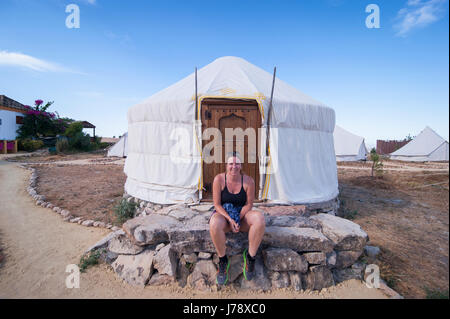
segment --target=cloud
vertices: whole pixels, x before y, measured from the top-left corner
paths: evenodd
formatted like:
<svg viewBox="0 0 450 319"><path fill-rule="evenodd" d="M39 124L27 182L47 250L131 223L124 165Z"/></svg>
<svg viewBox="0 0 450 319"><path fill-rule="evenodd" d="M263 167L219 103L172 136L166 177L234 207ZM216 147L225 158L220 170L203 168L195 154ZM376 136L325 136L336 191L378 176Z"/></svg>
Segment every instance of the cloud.
<svg viewBox="0 0 450 319"><path fill-rule="evenodd" d="M398 22L393 26L397 31L396 35L398 36L405 37L408 33L417 28L422 28L427 26L432 23L437 21L442 18L445 11L444 7L448 0L408 0L405 7L398 12L396 19Z"/></svg>
<svg viewBox="0 0 450 319"><path fill-rule="evenodd" d="M0 65L13 66L25 68L40 72L64 72L82 74L81 72L75 71L55 63L50 62L43 60L24 54L16 52L0 51Z"/></svg>

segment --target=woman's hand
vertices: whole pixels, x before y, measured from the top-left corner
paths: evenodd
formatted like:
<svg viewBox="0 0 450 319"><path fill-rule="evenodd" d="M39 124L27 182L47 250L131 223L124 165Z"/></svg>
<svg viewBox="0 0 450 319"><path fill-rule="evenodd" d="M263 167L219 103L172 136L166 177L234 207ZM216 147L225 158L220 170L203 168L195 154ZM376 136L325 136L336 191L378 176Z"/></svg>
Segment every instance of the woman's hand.
<svg viewBox="0 0 450 319"><path fill-rule="evenodd" d="M234 221L234 220L230 218L229 223L230 221L231 229L233 232L234 233L238 233L240 228L239 224Z"/></svg>

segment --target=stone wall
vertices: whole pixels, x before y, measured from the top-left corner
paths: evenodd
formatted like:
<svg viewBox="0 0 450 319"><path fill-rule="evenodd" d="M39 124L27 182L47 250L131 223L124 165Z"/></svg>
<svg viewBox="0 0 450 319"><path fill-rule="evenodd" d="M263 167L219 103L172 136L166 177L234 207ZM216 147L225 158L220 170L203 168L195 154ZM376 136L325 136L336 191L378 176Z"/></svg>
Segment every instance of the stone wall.
<svg viewBox="0 0 450 319"><path fill-rule="evenodd" d="M319 290L351 278L362 278L364 268L357 261L364 249L368 236L357 224L329 213L310 214L304 208L302 216L296 209L283 213L283 209L278 207L275 211L260 209L265 216L266 230L256 260L256 275L252 281L246 281L242 275L243 261L242 253L248 246L247 233L227 233L227 254L231 262L229 273L229 283L239 289L268 290L272 288L280 288L291 287L296 290ZM102 258L110 263L116 274L130 284L142 286L149 285L160 285L176 281L182 287L187 285L200 290L216 289L215 279L217 272L218 257L210 237L208 221L211 215L212 205L191 206L175 205L155 207L144 203L139 216L127 221L121 229L112 233L88 250L102 249Z"/></svg>

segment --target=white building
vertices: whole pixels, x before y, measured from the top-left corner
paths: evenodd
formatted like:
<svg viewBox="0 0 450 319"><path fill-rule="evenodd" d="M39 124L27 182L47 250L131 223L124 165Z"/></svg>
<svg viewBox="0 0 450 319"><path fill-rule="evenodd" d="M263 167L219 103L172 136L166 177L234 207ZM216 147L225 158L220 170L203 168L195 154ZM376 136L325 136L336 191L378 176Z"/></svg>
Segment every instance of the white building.
<svg viewBox="0 0 450 319"><path fill-rule="evenodd" d="M16 139L17 135L17 130L22 123L24 115L28 110L20 103L3 95L0 95L0 152L5 153L4 146L7 145L8 150L12 150L11 146Z"/></svg>

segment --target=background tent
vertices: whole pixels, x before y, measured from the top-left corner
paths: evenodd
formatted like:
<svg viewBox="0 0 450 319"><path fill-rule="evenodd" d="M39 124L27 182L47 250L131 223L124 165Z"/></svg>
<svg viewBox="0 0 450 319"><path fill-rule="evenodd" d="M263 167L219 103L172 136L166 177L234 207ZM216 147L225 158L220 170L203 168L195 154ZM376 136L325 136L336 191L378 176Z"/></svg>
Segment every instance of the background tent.
<svg viewBox="0 0 450 319"><path fill-rule="evenodd" d="M364 138L351 133L344 129L336 125L333 133L336 158L337 161L354 161L365 160L368 152L365 143Z"/></svg>
<svg viewBox="0 0 450 319"><path fill-rule="evenodd" d="M433 130L427 126L422 132L406 145L394 152L390 154L390 158L395 160L410 161L449 161L449 143L440 136Z"/></svg>
<svg viewBox="0 0 450 319"><path fill-rule="evenodd" d="M124 171L127 176L125 191L132 196L145 200L158 203L197 202L204 186L203 182L201 152L203 145L200 127L195 127L195 75L193 73L187 77L132 107L128 111L128 155L125 162ZM260 199L285 203L317 203L334 199L338 194L337 170L333 142L333 132L335 124L335 114L334 110L311 98L277 78L275 84L269 145L270 149L270 162L269 166L273 173L269 175L263 184L255 185L261 192ZM257 102L261 116L258 120L260 124L265 123L268 113L273 75L238 57L222 57L198 70L198 105L202 109L202 101L211 98L219 98L223 100L244 99ZM263 158L265 154L265 139L260 139L262 145L257 158ZM183 144L175 138L180 132L184 134ZM203 108L198 114L204 116Z"/></svg>
<svg viewBox="0 0 450 319"><path fill-rule="evenodd" d="M128 139L128 133L125 133L120 139L119 141L110 147L107 153L107 156L109 156L126 157L128 153L127 149Z"/></svg>

